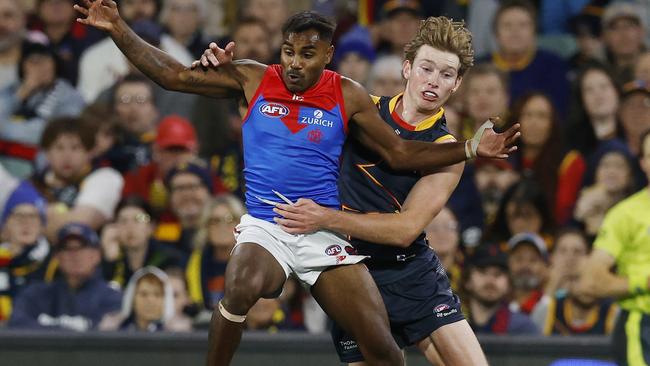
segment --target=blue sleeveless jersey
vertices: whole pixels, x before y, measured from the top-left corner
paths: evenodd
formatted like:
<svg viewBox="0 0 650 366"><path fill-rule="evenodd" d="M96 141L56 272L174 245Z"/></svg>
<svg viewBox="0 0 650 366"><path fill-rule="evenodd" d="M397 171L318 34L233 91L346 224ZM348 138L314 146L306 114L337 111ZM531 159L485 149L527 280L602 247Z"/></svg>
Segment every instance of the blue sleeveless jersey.
<svg viewBox="0 0 650 366"><path fill-rule="evenodd" d="M339 171L340 157L347 132L347 117L344 110L340 75L326 69L316 85L299 95L290 92L281 79L282 69L280 65L269 65L255 94L249 103L249 108L242 127L246 190L245 196L248 213L254 217L271 222L276 215L272 206L261 201L257 197L277 202L282 202L272 191L278 191L294 202L300 198L310 198L324 207L340 208L337 186Z"/></svg>

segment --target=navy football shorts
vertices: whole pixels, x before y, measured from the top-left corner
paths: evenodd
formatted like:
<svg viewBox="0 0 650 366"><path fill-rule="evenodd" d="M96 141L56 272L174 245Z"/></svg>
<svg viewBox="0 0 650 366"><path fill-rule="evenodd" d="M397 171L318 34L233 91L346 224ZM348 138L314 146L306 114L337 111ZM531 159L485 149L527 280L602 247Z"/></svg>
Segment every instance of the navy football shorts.
<svg viewBox="0 0 650 366"><path fill-rule="evenodd" d="M420 268L409 276L392 283L378 286L387 310L392 334L400 348L412 345L420 341L442 326L460 321L464 319L459 298L452 292L449 280L437 257L433 256L430 262L423 264L417 264ZM359 362L364 360L356 341L334 322L331 335L341 362Z"/></svg>

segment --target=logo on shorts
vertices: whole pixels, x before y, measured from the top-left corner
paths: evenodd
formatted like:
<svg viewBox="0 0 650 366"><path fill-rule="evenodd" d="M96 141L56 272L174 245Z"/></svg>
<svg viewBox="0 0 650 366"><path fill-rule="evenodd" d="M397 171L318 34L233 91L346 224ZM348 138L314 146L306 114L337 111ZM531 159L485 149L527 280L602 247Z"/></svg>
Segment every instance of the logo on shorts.
<svg viewBox="0 0 650 366"><path fill-rule="evenodd" d="M265 103L260 106L259 111L264 115L271 118L281 118L289 114L289 109L285 106L281 104L277 103Z"/></svg>
<svg viewBox="0 0 650 366"><path fill-rule="evenodd" d="M342 249L340 245L329 245L325 250L325 254L331 256L335 256L341 253L342 251Z"/></svg>
<svg viewBox="0 0 650 366"><path fill-rule="evenodd" d="M458 312L459 311L455 308L451 308L449 305L445 304L439 304L441 305L437 305L434 309L434 312L438 318L445 317Z"/></svg>
<svg viewBox="0 0 650 366"><path fill-rule="evenodd" d="M336 259L336 263L338 264L344 261L344 260L348 257L343 255L341 256L337 256Z"/></svg>
<svg viewBox="0 0 650 366"><path fill-rule="evenodd" d="M351 246L345 246L345 250L347 254L352 255L358 255L357 249Z"/></svg>

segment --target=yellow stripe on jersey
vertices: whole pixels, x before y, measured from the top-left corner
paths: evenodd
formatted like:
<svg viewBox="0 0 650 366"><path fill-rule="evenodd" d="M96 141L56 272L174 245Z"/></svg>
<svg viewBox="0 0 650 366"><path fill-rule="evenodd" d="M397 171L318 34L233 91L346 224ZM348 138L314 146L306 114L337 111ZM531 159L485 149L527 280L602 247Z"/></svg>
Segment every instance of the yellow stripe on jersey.
<svg viewBox="0 0 650 366"><path fill-rule="evenodd" d="M381 97L370 94L371 95L369 95L375 105L378 105L379 101L380 101Z"/></svg>
<svg viewBox="0 0 650 366"><path fill-rule="evenodd" d="M441 119L444 114L444 108L440 108L438 112L431 116L425 119L416 125L414 129L416 131L422 131L430 128L434 126L437 121ZM403 92L393 97L389 102L389 113L393 113L400 99L403 97Z"/></svg>
<svg viewBox="0 0 650 366"><path fill-rule="evenodd" d="M449 134L437 138L434 142L435 143L440 143L451 142L455 142L457 141L455 137L453 135Z"/></svg>

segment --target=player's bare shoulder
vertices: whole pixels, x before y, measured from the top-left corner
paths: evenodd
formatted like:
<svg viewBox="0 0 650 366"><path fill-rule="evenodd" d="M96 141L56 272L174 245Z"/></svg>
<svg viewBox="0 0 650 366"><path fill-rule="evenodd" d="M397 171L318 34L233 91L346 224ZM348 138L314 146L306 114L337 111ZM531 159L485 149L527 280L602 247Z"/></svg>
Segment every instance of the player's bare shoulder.
<svg viewBox="0 0 650 366"><path fill-rule="evenodd" d="M354 80L344 76L341 76L341 87L346 110L349 116L352 116L358 112L362 111L367 108L371 108L374 105L366 89L361 84Z"/></svg>

